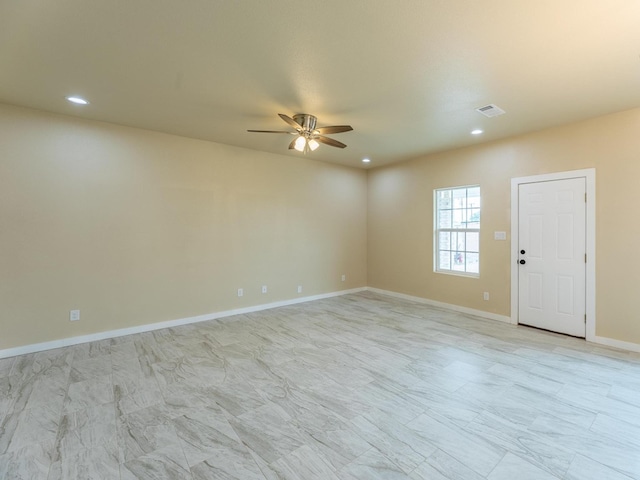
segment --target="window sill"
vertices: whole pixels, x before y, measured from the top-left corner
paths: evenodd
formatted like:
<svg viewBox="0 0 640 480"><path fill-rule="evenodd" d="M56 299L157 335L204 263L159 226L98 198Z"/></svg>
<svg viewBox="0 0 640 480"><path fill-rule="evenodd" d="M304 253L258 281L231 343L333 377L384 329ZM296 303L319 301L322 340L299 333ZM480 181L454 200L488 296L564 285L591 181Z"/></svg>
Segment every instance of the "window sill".
<svg viewBox="0 0 640 480"><path fill-rule="evenodd" d="M454 271L446 270L434 270L434 273L447 275L463 277L468 278L479 279L480 275L479 273L471 273Z"/></svg>

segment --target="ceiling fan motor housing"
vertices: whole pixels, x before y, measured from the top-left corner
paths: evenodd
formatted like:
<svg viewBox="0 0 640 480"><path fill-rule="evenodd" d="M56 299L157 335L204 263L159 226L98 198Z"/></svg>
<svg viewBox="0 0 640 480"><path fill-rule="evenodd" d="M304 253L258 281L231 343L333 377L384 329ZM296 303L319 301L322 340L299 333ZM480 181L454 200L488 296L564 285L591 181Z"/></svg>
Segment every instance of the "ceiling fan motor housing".
<svg viewBox="0 0 640 480"><path fill-rule="evenodd" d="M311 133L316 128L317 120L315 116L307 114L297 114L293 116L293 120L300 125L305 133Z"/></svg>

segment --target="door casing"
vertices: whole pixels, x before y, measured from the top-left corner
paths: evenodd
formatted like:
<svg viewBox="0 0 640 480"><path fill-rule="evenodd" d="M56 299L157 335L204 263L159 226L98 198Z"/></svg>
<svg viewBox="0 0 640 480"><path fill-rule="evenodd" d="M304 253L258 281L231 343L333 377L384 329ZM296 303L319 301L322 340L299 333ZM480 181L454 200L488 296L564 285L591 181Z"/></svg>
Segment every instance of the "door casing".
<svg viewBox="0 0 640 480"><path fill-rule="evenodd" d="M511 313L511 324L518 324L519 298L518 250L519 246L519 198L518 191L521 184L576 178L584 178L586 185L586 250L587 254L586 273L586 341L595 341L596 323L595 271L596 259L595 241L596 237L595 232L596 211L595 168L586 169L514 178L511 179Z"/></svg>

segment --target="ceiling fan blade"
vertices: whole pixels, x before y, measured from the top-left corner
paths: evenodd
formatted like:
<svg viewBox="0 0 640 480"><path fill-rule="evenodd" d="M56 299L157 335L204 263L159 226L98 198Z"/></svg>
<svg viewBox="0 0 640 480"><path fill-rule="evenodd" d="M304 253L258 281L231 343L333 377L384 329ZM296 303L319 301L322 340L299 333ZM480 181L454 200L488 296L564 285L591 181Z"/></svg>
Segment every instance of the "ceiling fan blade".
<svg viewBox="0 0 640 480"><path fill-rule="evenodd" d="M290 125L292 127L296 129L296 130L300 130L302 128L300 124L299 124L294 120L290 117L284 114L278 114L280 118Z"/></svg>
<svg viewBox="0 0 640 480"><path fill-rule="evenodd" d="M271 133L290 134L297 134L297 132L278 131L258 130L247 130L247 132L258 133Z"/></svg>
<svg viewBox="0 0 640 480"><path fill-rule="evenodd" d="M328 134L332 134L346 132L351 131L354 129L349 125L341 125L339 126L329 126L316 128L315 131L323 135Z"/></svg>
<svg viewBox="0 0 640 480"><path fill-rule="evenodd" d="M335 147L341 148L345 148L347 145L343 143L325 136L316 136L314 137L318 142Z"/></svg>

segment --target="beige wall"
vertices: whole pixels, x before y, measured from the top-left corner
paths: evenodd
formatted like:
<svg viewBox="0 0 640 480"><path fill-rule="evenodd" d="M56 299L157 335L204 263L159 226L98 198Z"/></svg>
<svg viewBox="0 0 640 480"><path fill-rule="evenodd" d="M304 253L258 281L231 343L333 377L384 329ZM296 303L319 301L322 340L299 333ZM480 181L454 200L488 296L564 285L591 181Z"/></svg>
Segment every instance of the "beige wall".
<svg viewBox="0 0 640 480"><path fill-rule="evenodd" d="M503 315L510 315L510 242L493 241L494 230L510 231L510 178L520 176L596 167L597 201L597 335L640 344L640 323L635 299L640 281L640 224L635 206L640 205L640 108L511 139L448 152L366 172L300 158L274 155L191 139L0 105L0 349L250 306L298 297L296 285L303 284L305 296L368 285ZM433 274L433 188L480 183L483 197L480 279ZM69 309L81 309L82 320L70 323ZM243 299L235 296L238 287L246 289ZM262 283L270 286L267 296L260 293ZM483 291L491 292L491 301L482 301ZM347 283L340 282L340 274L347 273Z"/></svg>
<svg viewBox="0 0 640 480"><path fill-rule="evenodd" d="M0 349L250 306L366 285L366 172L300 158L275 155L169 135L0 105ZM81 309L81 321L69 323L69 309ZM269 294L260 294L261 284L268 284ZM236 297L238 287L244 288L245 297ZM303 284L303 295L296 294L296 285ZM339 280L342 273L347 274L347 282Z"/></svg>
<svg viewBox="0 0 640 480"><path fill-rule="evenodd" d="M586 121L505 140L433 155L369 172L368 247L368 282L371 286L503 315L510 316L510 236L507 242L493 240L493 231L510 231L510 179L516 177L596 167L596 250L597 254L596 273L596 335L640 344L640 317L637 300L640 283L640 226L638 210L640 203L640 108ZM481 275L479 279L433 273L433 189L467 184L480 184L482 194ZM490 301L483 301L482 294L490 291Z"/></svg>

